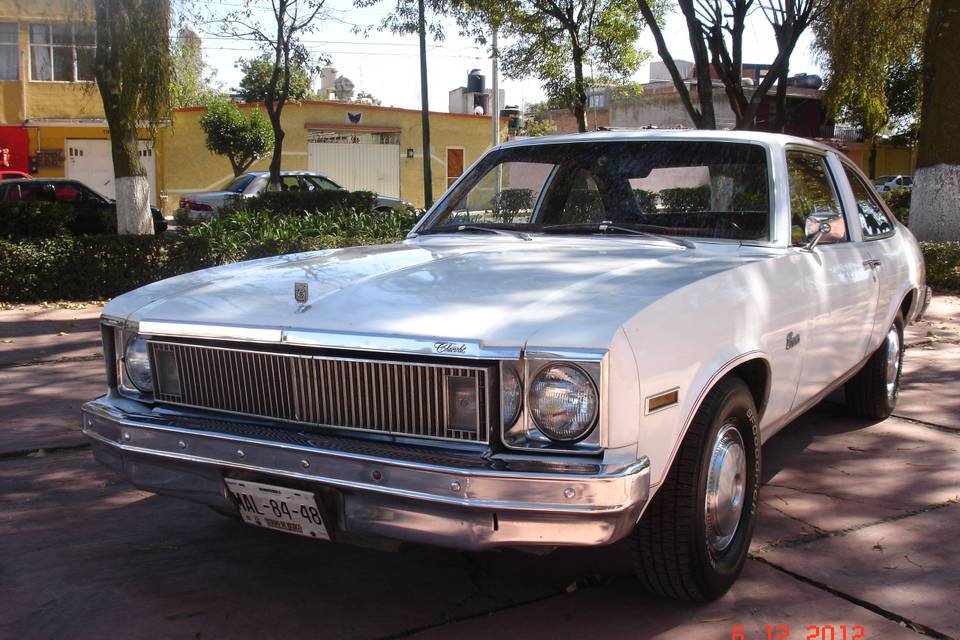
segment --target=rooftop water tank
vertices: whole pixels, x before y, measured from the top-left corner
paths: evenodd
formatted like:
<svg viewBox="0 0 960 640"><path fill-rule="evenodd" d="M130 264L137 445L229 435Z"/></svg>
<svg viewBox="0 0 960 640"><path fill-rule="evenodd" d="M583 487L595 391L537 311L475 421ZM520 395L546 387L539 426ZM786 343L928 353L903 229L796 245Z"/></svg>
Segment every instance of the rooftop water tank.
<svg viewBox="0 0 960 640"><path fill-rule="evenodd" d="M483 93L485 86L485 78L479 69L474 69L469 72L467 80L467 92L472 93Z"/></svg>

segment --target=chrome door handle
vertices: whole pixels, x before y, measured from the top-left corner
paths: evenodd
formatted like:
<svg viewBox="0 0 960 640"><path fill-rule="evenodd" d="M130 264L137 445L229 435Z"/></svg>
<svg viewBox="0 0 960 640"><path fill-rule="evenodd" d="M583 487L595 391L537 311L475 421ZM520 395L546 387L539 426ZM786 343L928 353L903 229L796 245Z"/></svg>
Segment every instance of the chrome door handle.
<svg viewBox="0 0 960 640"><path fill-rule="evenodd" d="M862 262L864 267L869 269L873 269L877 268L881 266L881 261L876 259L869 259Z"/></svg>

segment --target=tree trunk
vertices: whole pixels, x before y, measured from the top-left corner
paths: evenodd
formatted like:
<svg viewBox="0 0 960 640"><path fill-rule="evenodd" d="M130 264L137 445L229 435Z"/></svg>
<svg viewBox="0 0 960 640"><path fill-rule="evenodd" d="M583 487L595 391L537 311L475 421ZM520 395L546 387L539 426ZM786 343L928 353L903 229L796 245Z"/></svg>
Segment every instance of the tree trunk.
<svg viewBox="0 0 960 640"><path fill-rule="evenodd" d="M116 35L115 22L121 18L117 14L122 10L115 6L115 0L98 0L95 5L97 29L97 45L95 75L110 133L111 149L115 183L117 228L119 234L145 235L154 233L149 202L149 184L144 167L140 160L136 116L130 110L130 101L122 100L120 81L121 72L119 52L115 49L123 44L114 41Z"/></svg>
<svg viewBox="0 0 960 640"><path fill-rule="evenodd" d="M583 70L583 52L579 45L574 42L572 52L572 59L574 70L574 92L572 110L577 122L579 132L584 134L588 130L586 118L586 106L587 100Z"/></svg>
<svg viewBox="0 0 960 640"><path fill-rule="evenodd" d="M873 180L876 176L876 170L878 151L878 141L876 136L872 136L870 139L870 148L868 162L868 176Z"/></svg>
<svg viewBox="0 0 960 640"><path fill-rule="evenodd" d="M271 190L279 190L282 181L280 176L282 157L282 153L283 141L285 134L281 126L280 120L282 105L280 110L275 110L270 115L270 119L274 135L274 140L271 161L269 166L270 176L270 186Z"/></svg>
<svg viewBox="0 0 960 640"><path fill-rule="evenodd" d="M781 71L777 84L777 88L775 100L776 109L776 113L773 131L780 133L784 133L787 120L787 102L786 97L789 72L789 67L786 63Z"/></svg>
<svg viewBox="0 0 960 640"><path fill-rule="evenodd" d="M910 227L918 239L932 241L960 241L960 118L956 117L955 109L960 99L960 83L956 82L957 65L956 44L960 39L960 9L954 0L932 0L928 15L924 46L923 75L923 91L918 148L919 154L911 202Z"/></svg>

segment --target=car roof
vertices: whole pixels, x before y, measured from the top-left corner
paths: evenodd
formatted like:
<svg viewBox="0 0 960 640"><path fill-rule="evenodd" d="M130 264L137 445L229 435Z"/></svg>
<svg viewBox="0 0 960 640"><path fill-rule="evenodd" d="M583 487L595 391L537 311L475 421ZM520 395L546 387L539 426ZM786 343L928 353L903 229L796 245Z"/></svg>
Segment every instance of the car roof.
<svg viewBox="0 0 960 640"><path fill-rule="evenodd" d="M725 142L754 143L775 147L783 147L789 145L800 145L818 148L825 151L835 151L835 149L813 140L784 134L752 131L667 129L641 129L631 130L626 129L597 132L551 135L512 141L500 145L499 148L508 148L546 144L561 144L591 142L635 141L652 140L711 140Z"/></svg>
<svg viewBox="0 0 960 640"><path fill-rule="evenodd" d="M327 178L327 176L321 173L305 170L280 170L280 176L297 176L301 175ZM252 175L258 177L269 176L270 172L268 171L257 171L253 172L248 172L243 175Z"/></svg>
<svg viewBox="0 0 960 640"><path fill-rule="evenodd" d="M40 178L34 177L32 178L20 178L12 180L7 180L2 184L39 183L37 182L50 183L74 183L84 185L84 183L74 179L57 177L47 178Z"/></svg>

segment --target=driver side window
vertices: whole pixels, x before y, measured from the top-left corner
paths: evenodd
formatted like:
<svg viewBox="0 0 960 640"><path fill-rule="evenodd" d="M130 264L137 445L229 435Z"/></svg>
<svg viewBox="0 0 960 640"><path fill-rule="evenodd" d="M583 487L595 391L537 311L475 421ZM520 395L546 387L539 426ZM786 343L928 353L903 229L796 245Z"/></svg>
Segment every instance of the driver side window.
<svg viewBox="0 0 960 640"><path fill-rule="evenodd" d="M561 223L572 223L601 222L607 219L600 192L595 179L589 172L583 169L577 169L571 180L570 189L566 198L561 216Z"/></svg>
<svg viewBox="0 0 960 640"><path fill-rule="evenodd" d="M846 241L847 237L845 225L839 201L826 167L825 158L812 153L791 151L786 154L789 180L791 219L791 237L793 246L802 246L806 244L805 223L806 216L840 216L839 220L831 222L833 228L829 234L823 238L822 243Z"/></svg>

